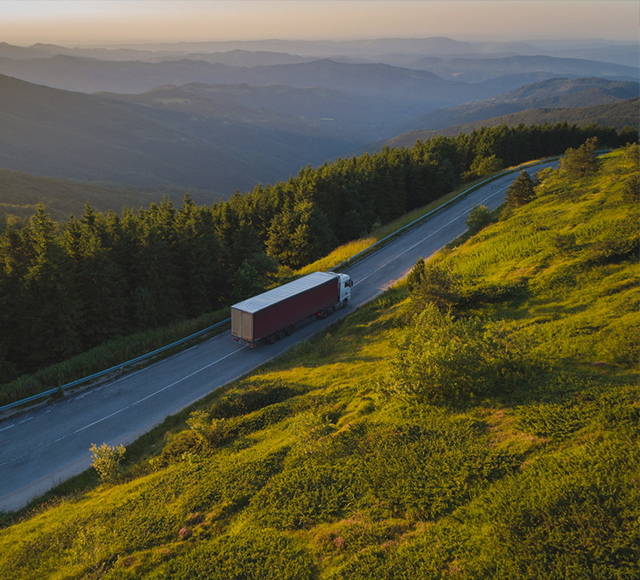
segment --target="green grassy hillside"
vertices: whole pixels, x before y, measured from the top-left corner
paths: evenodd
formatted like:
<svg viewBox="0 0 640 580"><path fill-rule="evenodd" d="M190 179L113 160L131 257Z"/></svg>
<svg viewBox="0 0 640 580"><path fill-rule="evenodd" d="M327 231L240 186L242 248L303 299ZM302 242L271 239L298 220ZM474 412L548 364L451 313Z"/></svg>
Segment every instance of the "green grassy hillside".
<svg viewBox="0 0 640 580"><path fill-rule="evenodd" d="M441 253L409 279L312 340L292 348L286 355L172 418L127 450L124 470L106 474L104 484L88 475L73 484L89 487L7 518L0 534L0 568L5 578L391 579L404 578L637 578L640 456L638 386L638 146L606 155L598 174L573 181L561 171L545 171L533 202L506 210L498 221Z"/></svg>

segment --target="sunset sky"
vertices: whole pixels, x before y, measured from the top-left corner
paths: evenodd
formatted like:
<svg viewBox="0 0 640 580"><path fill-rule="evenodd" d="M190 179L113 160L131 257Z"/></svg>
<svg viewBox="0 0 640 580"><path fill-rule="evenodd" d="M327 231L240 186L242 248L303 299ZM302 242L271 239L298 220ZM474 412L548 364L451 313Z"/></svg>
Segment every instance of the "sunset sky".
<svg viewBox="0 0 640 580"><path fill-rule="evenodd" d="M147 0L69 1L47 0L0 0L0 42L27 46L37 42L75 45L128 42L273 39L315 39L336 40L369 38L445 36L462 40L522 40L538 38L603 38L613 40L637 41L640 27L640 3L635 0L556 0L552 1L508 0L495 1L477 0L289 0Z"/></svg>

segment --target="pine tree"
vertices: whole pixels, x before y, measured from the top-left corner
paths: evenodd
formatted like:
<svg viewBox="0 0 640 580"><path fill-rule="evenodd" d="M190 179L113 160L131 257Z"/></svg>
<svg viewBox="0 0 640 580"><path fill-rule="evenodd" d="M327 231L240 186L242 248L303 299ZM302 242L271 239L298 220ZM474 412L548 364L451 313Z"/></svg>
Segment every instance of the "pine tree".
<svg viewBox="0 0 640 580"><path fill-rule="evenodd" d="M529 173L524 169L509 187L506 192L505 198L505 202L508 207L519 207L528 203L534 199L535 195L535 184Z"/></svg>
<svg viewBox="0 0 640 580"><path fill-rule="evenodd" d="M577 149L568 148L564 156L561 160L561 168L571 179L578 179L595 173L599 170L600 162L596 153L598 146L598 141L597 137L593 137L586 140L586 142Z"/></svg>

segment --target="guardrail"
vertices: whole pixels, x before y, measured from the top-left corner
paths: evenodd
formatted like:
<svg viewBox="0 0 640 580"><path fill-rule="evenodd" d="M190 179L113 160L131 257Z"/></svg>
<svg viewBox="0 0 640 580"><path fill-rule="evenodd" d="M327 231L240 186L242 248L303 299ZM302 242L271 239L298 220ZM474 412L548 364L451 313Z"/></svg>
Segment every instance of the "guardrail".
<svg viewBox="0 0 640 580"><path fill-rule="evenodd" d="M148 359L200 336L218 327L230 322L230 317L222 321L175 342L135 358L110 368L66 384L31 396L0 407L0 412L28 403L60 393L67 389L101 377L129 366ZM341 271L365 257L405 231L415 226L481 187L506 175L520 171L524 168L542 164L559 159L559 156L541 161L537 161L522 165L515 169L504 171L467 189L437 208L420 217L373 244L331 270L335 271Z"/></svg>
<svg viewBox="0 0 640 580"><path fill-rule="evenodd" d="M504 176L521 171L527 167L532 167L560 159L560 156L544 159L542 160L523 164L514 169L505 170L469 188L443 204L406 225L361 251L332 269L332 271L342 271L381 247L396 237L402 234L406 230L410 229L443 210L455 202L469 195L479 188Z"/></svg>
<svg viewBox="0 0 640 580"><path fill-rule="evenodd" d="M222 321L163 347L102 371L55 388L45 391L0 407L0 412L31 402L57 394L67 389L104 376L129 366L146 360L200 336L218 327L230 322L230 317Z"/></svg>

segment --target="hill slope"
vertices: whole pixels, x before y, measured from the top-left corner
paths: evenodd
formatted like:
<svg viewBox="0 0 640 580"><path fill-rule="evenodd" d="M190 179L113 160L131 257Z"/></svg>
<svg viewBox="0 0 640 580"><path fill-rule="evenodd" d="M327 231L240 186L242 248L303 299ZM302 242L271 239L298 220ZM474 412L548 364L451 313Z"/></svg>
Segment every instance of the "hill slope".
<svg viewBox="0 0 640 580"><path fill-rule="evenodd" d="M237 113L233 119L196 116L186 112L163 110L140 105L118 103L96 96L68 92L32 84L0 75L0 122L4 130L0 134L0 166L19 171L54 177L120 182L139 187L170 185L208 190L224 195L251 188L261 181L273 182L287 177L308 163L317 164L351 150L357 142L355 136L336 131L316 120L307 121L299 116L272 113L261 118Z"/></svg>
<svg viewBox="0 0 640 580"><path fill-rule="evenodd" d="M636 567L639 450L637 365L638 285L637 189L624 185L638 170L638 147L608 155L599 174L573 182L559 171L544 174L535 200L437 258L421 283L414 277L411 298L403 288L393 290L332 327L330 331L197 405L184 432L186 412L159 429L145 441L164 449L154 457L139 460L142 445L132 448L126 478L44 507L0 529L0 562L7 578L74 578L92 573L107 578L260 578L275 579L446 578L635 577ZM451 317L423 300L428 295L447 299L454 309Z"/></svg>
<svg viewBox="0 0 640 580"><path fill-rule="evenodd" d="M640 96L640 85L636 82L618 82L595 77L574 79L552 79L527 85L485 101L469 103L446 109L441 109L413 118L404 125L404 130L434 130L515 113L531 109L550 108L574 108L617 103Z"/></svg>
<svg viewBox="0 0 640 580"><path fill-rule="evenodd" d="M409 131L386 141L367 147L368 151L378 150L386 145L392 147L411 147L418 140L426 140L438 135L453 136L464 133L468 134L483 127L495 127L505 124L514 128L520 124L529 125L548 123L552 124L565 122L585 127L591 124L595 124L604 127L614 127L619 130L625 127L630 127L640 131L640 121L638 117L639 97L618 103L577 108L551 108L526 110L520 112L458 125L451 126L436 130Z"/></svg>
<svg viewBox="0 0 640 580"><path fill-rule="evenodd" d="M8 214L24 218L33 215L39 202L44 202L54 221L65 221L72 213L77 216L82 215L87 201L96 211L107 212L112 209L118 213L123 207L132 208L146 207L153 202L160 203L166 197L178 202L184 197L186 190L175 187L147 188L121 187L93 182L63 180L46 177L39 177L24 173L0 168L0 230ZM209 205L219 200L221 196L205 191L190 189L188 194L196 203Z"/></svg>

